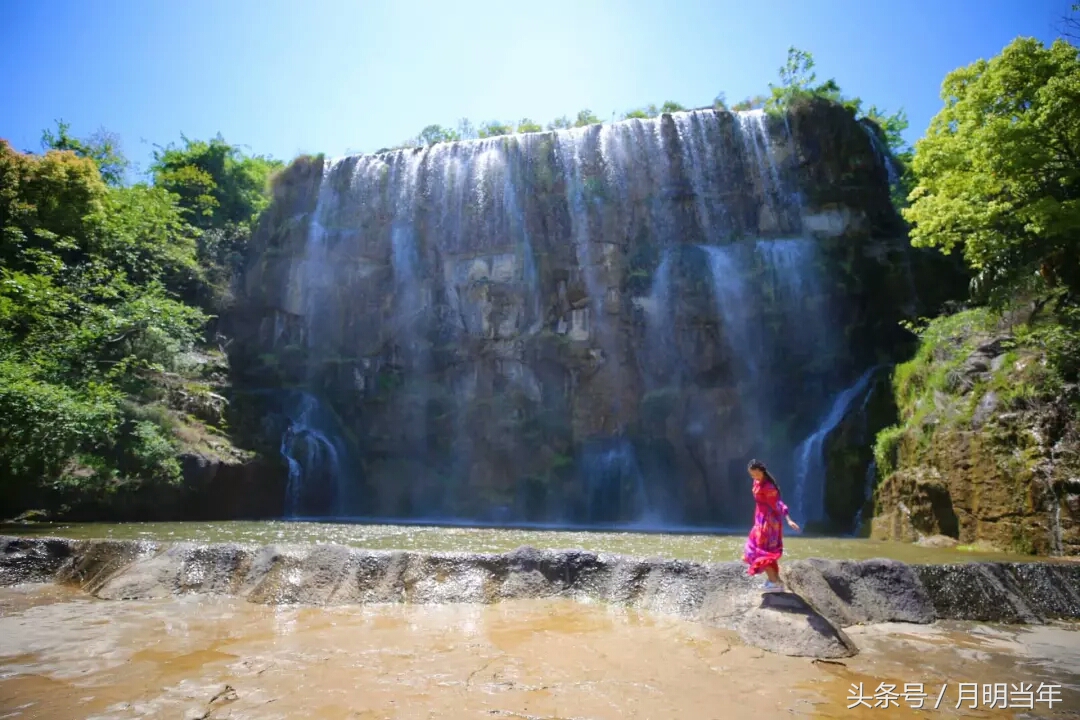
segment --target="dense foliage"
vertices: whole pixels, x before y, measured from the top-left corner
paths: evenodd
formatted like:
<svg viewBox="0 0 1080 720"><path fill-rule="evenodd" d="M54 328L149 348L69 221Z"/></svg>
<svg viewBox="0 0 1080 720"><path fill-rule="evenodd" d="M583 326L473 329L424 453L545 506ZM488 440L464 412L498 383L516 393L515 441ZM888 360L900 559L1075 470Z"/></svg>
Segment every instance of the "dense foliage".
<svg viewBox="0 0 1080 720"><path fill-rule="evenodd" d="M1033 39L1019 38L989 61L982 60L948 74L941 91L945 106L932 121L926 136L916 143L912 167L917 182L903 215L912 223L912 243L947 251L959 249L974 273L972 303L991 306L999 314L1029 306L1029 344L1040 349L1063 382L1076 382L1080 365L1080 125L1080 56L1076 47L1060 39L1048 48Z"/></svg>
<svg viewBox="0 0 1080 720"><path fill-rule="evenodd" d="M917 143L913 166L918 182L904 215L912 222L913 244L961 250L976 275L975 291L981 297L1002 302L1011 299L1018 290L1039 292L1062 284L1073 295L1080 289L1080 85L1080 57L1075 46L1060 40L1048 49L1035 40L1022 38L1011 43L997 58L982 60L948 74L941 89L945 106L932 121L926 136Z"/></svg>
<svg viewBox="0 0 1080 720"><path fill-rule="evenodd" d="M267 188L270 175L282 167L283 163L266 157L246 155L219 136L207 142L182 138L184 145L162 148L155 152L151 172L155 186L171 193L187 222L197 229L196 261L205 274L207 281L199 295L188 295L185 299L202 305L212 312L221 312L230 300L229 283L241 267L256 217L269 203Z"/></svg>
<svg viewBox="0 0 1080 720"><path fill-rule="evenodd" d="M123 184L127 163L113 137L101 134L85 141L72 138L62 122L56 131L43 134L44 154L19 153L0 140L0 417L0 489L6 502L15 503L41 489L75 485L102 493L130 481L172 483L180 479L179 446L166 410L159 405L162 377L181 368L183 353L199 345L209 315L221 303L229 265L242 250L252 219L265 204L268 176L276 163L246 156L220 139L162 150L155 159L153 183Z"/></svg>

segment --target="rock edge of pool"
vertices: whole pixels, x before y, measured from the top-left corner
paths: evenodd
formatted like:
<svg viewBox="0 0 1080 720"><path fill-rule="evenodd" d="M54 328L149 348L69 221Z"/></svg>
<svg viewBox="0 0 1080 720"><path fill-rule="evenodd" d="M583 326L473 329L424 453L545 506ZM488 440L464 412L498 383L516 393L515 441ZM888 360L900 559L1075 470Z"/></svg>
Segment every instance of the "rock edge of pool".
<svg viewBox="0 0 1080 720"><path fill-rule="evenodd" d="M783 574L789 592L762 594L760 578L750 578L741 562L707 564L576 550L539 550L527 547L500 554L373 550L334 545L277 545L209 544L0 536L0 586L52 582L71 585L104 600L145 599L195 593L236 596L261 604L343 605L377 603L490 603L512 599L563 597L585 602L605 602L733 630L749 645L784 655L829 658L853 656L859 650L843 630L849 626L893 622L928 624L943 619L1025 624L1080 618L1080 564L1000 562L912 565L889 559L846 561L810 559L784 563Z"/></svg>

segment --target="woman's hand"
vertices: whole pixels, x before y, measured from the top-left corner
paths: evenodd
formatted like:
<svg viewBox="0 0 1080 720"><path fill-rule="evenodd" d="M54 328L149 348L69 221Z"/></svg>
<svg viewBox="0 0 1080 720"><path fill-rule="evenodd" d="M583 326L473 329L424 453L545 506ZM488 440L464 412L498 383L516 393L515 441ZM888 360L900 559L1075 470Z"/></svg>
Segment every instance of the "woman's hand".
<svg viewBox="0 0 1080 720"><path fill-rule="evenodd" d="M797 532L801 532L800 526L796 523L788 516L787 522L791 529Z"/></svg>

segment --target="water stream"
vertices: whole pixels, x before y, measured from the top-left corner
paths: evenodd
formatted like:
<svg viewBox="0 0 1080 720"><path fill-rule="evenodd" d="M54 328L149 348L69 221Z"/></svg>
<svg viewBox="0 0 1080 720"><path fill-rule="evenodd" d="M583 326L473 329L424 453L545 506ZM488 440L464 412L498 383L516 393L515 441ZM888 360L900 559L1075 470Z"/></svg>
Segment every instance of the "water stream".
<svg viewBox="0 0 1080 720"><path fill-rule="evenodd" d="M830 407L815 431L802 442L795 451L795 466L796 492L792 510L796 517L802 518L804 523L825 520L824 501L826 463L824 445L829 435L846 416L854 403L868 391L871 381L879 368L875 366L864 372L852 385L836 395Z"/></svg>

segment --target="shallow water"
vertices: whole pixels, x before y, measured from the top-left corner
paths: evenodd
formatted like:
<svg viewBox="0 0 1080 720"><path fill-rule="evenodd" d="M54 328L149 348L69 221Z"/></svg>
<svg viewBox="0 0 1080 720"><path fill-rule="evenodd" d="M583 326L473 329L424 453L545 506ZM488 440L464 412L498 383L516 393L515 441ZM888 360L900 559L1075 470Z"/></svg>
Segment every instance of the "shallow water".
<svg viewBox="0 0 1080 720"><path fill-rule="evenodd" d="M426 551L505 552L526 545L542 549L581 549L630 555L711 562L740 561L746 536L741 533L711 534L488 528L450 526L367 524L328 522L272 521L244 522L215 522L95 524L59 524L45 523L0 525L0 534L27 536L57 536L81 539L130 539L208 543L231 542L258 544L329 543L363 548ZM940 548L925 548L910 544L851 538L787 536L784 543L786 559L818 558L859 560L885 557L912 563L947 563L1000 560L1029 561L1036 557Z"/></svg>
<svg viewBox="0 0 1080 720"><path fill-rule="evenodd" d="M1036 717L1076 717L1064 711L1080 707L1080 630L1074 626L1007 630L971 625L855 627L850 634L865 651L840 663L777 656L744 646L730 632L609 606L560 600L515 601L491 605L312 607L256 605L235 598L192 596L146 601L105 602L53 584L0 588L0 718L69 719L187 718L191 719L498 718L569 719L676 718L682 720L779 717L912 718L912 700L901 698L895 708L854 708L853 684L862 683L870 704L880 683L922 683L932 706L943 683L947 690L934 717L1020 717L1015 710L990 709L979 699L976 708L956 708L961 682L1047 683L1056 687L1057 704L1032 700Z"/></svg>

